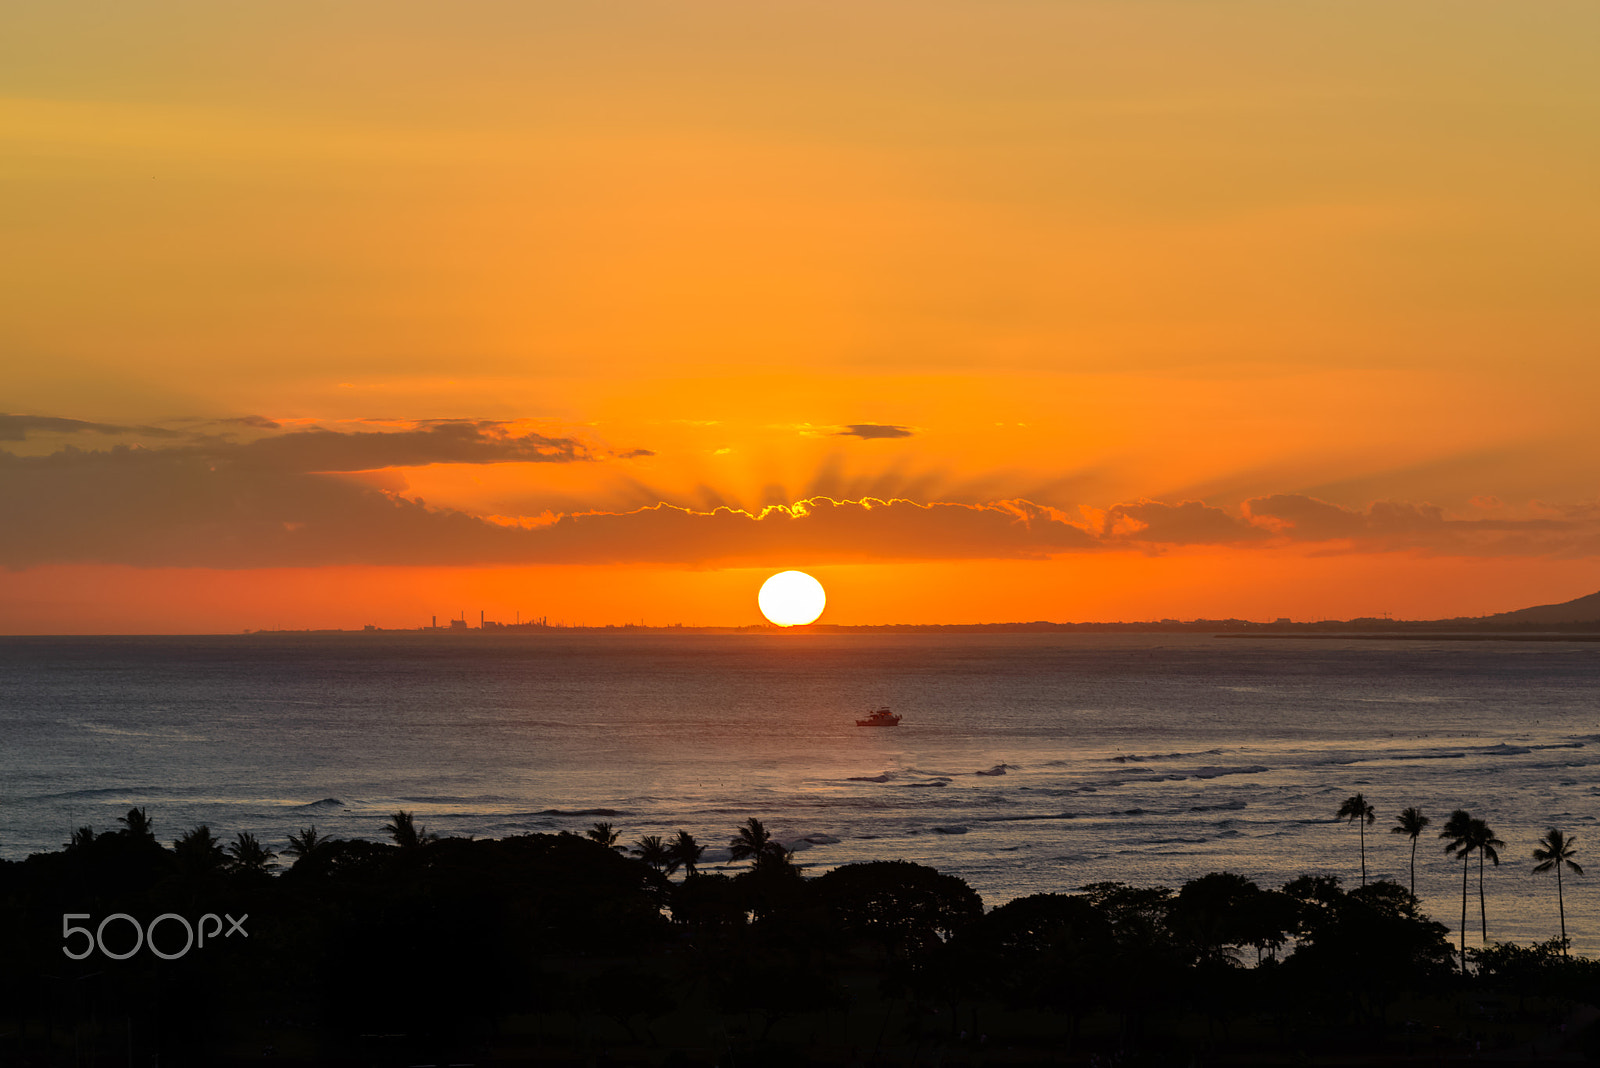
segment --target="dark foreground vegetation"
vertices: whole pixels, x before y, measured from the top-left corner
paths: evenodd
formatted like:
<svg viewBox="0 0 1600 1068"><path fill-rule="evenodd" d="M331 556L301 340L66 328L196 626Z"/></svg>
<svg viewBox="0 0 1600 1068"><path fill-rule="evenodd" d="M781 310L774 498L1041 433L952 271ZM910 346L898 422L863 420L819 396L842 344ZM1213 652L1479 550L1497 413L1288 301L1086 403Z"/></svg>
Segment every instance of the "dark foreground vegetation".
<svg viewBox="0 0 1600 1068"><path fill-rule="evenodd" d="M731 842L738 875L703 873L694 838L644 839L626 851L604 823L585 835L530 835L499 840L433 839L401 812L386 829L395 845L295 836L277 875L275 855L246 834L226 845L199 827L163 847L140 809L114 834L80 830L64 850L0 864L0 1066L305 1064L862 1065L1416 1063L1494 1056L1504 1059L1600 1056L1600 1031L1583 1027L1600 998L1600 962L1562 955L1563 942L1469 950L1465 976L1441 926L1419 913L1408 889L1383 880L1347 891L1335 877L1305 876L1272 890L1225 872L1198 877L1177 890L1108 883L1019 899L988 911L964 881L903 860L854 864L806 878L752 819Z"/></svg>

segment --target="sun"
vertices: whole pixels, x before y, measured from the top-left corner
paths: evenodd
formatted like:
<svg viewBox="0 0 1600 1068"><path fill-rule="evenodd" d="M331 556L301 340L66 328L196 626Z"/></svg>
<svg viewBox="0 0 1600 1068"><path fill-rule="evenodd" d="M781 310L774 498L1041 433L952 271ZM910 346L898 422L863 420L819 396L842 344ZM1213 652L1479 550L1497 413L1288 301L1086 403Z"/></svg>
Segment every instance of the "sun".
<svg viewBox="0 0 1600 1068"><path fill-rule="evenodd" d="M817 580L804 572L791 570L775 574L767 579L761 588L758 597L759 608L769 621L783 627L809 624L819 617L826 604L825 590Z"/></svg>

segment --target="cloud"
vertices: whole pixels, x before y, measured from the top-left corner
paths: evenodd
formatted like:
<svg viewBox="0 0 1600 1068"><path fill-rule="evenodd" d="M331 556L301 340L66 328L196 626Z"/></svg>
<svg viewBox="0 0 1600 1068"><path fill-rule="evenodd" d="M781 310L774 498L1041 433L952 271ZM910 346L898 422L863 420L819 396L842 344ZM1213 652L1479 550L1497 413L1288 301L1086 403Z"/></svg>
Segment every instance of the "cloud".
<svg viewBox="0 0 1600 1068"><path fill-rule="evenodd" d="M864 439L891 439L912 437L914 432L911 428L897 425L873 424L848 424L836 432L834 436L854 436Z"/></svg>
<svg viewBox="0 0 1600 1068"><path fill-rule="evenodd" d="M1347 551L1422 551L1436 554L1477 556L1538 555L1585 556L1600 553L1600 516L1593 505L1581 504L1556 509L1534 508L1530 517L1453 518L1437 505L1378 500L1363 510L1346 508L1303 495L1280 494L1246 500L1240 509L1249 522L1279 539L1301 542L1333 543Z"/></svg>
<svg viewBox="0 0 1600 1068"><path fill-rule="evenodd" d="M271 454L272 462L215 462L213 450L121 447L104 451L64 450L42 458L0 454L0 496L17 503L0 522L0 564L15 568L47 563L86 562L227 568L353 564L426 565L647 562L707 566L781 558L804 562L1045 556L1097 547L1089 533L1061 512L1024 501L973 504L818 498L752 512L720 505L691 508L658 504L626 512L569 513L528 522L440 509L352 478L297 469L327 463L329 448ZM227 456L249 455L247 446L237 446ZM355 452L367 463L367 442Z"/></svg>
<svg viewBox="0 0 1600 1068"><path fill-rule="evenodd" d="M0 452L0 567L79 563L245 568L258 566L565 564L647 563L700 567L791 561L797 564L944 559L1037 559L1071 553L1227 545L1258 551L1305 544L1326 552L1417 552L1464 555L1600 556L1600 505L1474 508L1462 519L1428 503L1380 501L1356 510L1297 493L1254 497L1231 509L1200 501L1139 501L1066 511L1027 499L964 501L917 498L903 488L880 493L866 485L754 509L736 507L709 485L689 504L654 501L629 510L593 511L575 507L534 517L473 515L408 498L399 468L439 463L596 462L647 454L644 449L618 453L571 438L533 432L520 423L454 420L399 424L391 430L303 428L243 442L191 440L163 448L137 444L92 451L70 446L40 457Z"/></svg>
<svg viewBox="0 0 1600 1068"><path fill-rule="evenodd" d="M476 464L511 462L574 462L595 458L588 446L570 437L551 437L529 431L517 434L511 425L498 421L437 421L398 431L335 431L316 427L257 439L247 443L205 450L215 459L249 468L284 471L353 471L429 465L439 463ZM640 449L628 455L649 454Z"/></svg>
<svg viewBox="0 0 1600 1068"><path fill-rule="evenodd" d="M19 442L27 440L30 433L72 434L85 433L104 435L136 434L156 438L179 438L187 436L182 432L164 428L148 426L127 426L56 417L0 414L0 441Z"/></svg>
<svg viewBox="0 0 1600 1068"><path fill-rule="evenodd" d="M1267 532L1224 510L1196 501L1187 501L1172 505L1156 501L1142 501L1134 504L1118 504L1107 510L1099 522L1099 536L1108 543L1133 542L1148 545L1234 544L1261 540L1269 536Z"/></svg>
<svg viewBox="0 0 1600 1068"><path fill-rule="evenodd" d="M866 499L850 501L820 497L754 511L723 507L702 511L660 504L624 513L590 513L564 516L545 528L545 550L564 560L599 562L624 560L705 565L759 563L781 558L803 564L967 558L1042 558L1064 552L1095 550L1095 539L1061 512L1022 500L977 504Z"/></svg>

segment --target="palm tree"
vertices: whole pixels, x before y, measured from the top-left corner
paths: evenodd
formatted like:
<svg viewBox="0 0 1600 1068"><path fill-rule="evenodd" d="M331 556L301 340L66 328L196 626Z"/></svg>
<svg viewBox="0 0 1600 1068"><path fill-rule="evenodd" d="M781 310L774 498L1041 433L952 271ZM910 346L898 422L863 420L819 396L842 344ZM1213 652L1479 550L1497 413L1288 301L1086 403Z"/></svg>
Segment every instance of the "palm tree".
<svg viewBox="0 0 1600 1068"><path fill-rule="evenodd" d="M1563 957L1567 955L1567 938L1564 919L1564 902L1562 890L1562 866L1567 867L1579 875L1583 874L1582 868L1574 861L1576 838L1567 836L1557 828L1552 827L1533 851L1533 858L1540 862L1533 869L1533 873L1543 873L1553 869L1557 877Z"/></svg>
<svg viewBox="0 0 1600 1068"><path fill-rule="evenodd" d="M1485 858L1493 862L1495 866L1499 865L1498 847L1502 847L1506 844L1497 837L1484 820L1472 819L1470 825L1472 846L1477 849L1480 859L1480 917L1483 943L1487 943L1486 914L1484 902L1484 864Z"/></svg>
<svg viewBox="0 0 1600 1068"><path fill-rule="evenodd" d="M275 852L263 846L252 832L239 832L236 836L235 842L227 847L227 853L233 858L233 867L239 871L267 873L277 867Z"/></svg>
<svg viewBox="0 0 1600 1068"><path fill-rule="evenodd" d="M633 852L650 867L655 871L670 870L676 866L672 861L669 847L660 836L651 835L643 837L636 842Z"/></svg>
<svg viewBox="0 0 1600 1068"><path fill-rule="evenodd" d="M1364 799L1363 794L1357 793L1344 801L1336 814L1336 818L1347 818L1349 822L1357 823L1360 833L1360 839L1362 875L1362 885L1365 885L1367 874L1364 852L1364 827L1376 821L1374 807Z"/></svg>
<svg viewBox="0 0 1600 1068"><path fill-rule="evenodd" d="M203 875L220 869L226 863L223 843L214 836L206 824L200 824L173 841L173 848L181 867L194 875Z"/></svg>
<svg viewBox="0 0 1600 1068"><path fill-rule="evenodd" d="M615 849L620 851L626 848L618 844L619 834L614 828L613 823L603 821L595 823L585 834L588 838L608 848Z"/></svg>
<svg viewBox="0 0 1600 1068"><path fill-rule="evenodd" d="M696 866L706 846L699 845L689 832L680 830L667 848L669 872L681 866L685 869L687 879L696 876Z"/></svg>
<svg viewBox="0 0 1600 1068"><path fill-rule="evenodd" d="M759 864L763 856L782 850L781 846L772 841L770 832L766 830L759 819L751 817L738 830L735 837L730 841L730 859L735 861L751 858L754 865Z"/></svg>
<svg viewBox="0 0 1600 1068"><path fill-rule="evenodd" d="M1464 974L1466 969L1465 944L1467 897L1467 861L1475 845L1472 839L1472 819L1466 810L1457 809L1453 811L1438 837L1446 840L1445 853L1450 856L1460 855L1463 860L1463 884L1460 934L1461 940L1461 966Z"/></svg>
<svg viewBox="0 0 1600 1068"><path fill-rule="evenodd" d="M1390 829L1391 833L1409 835L1412 841L1410 868L1411 876L1411 894L1415 899L1415 853L1419 836L1431 820L1417 808L1408 806L1399 816L1396 825Z"/></svg>
<svg viewBox="0 0 1600 1068"><path fill-rule="evenodd" d="M313 824L310 828L303 829L298 835L290 834L285 852L295 857L297 861L313 853L327 841L326 837L320 835Z"/></svg>
<svg viewBox="0 0 1600 1068"><path fill-rule="evenodd" d="M790 865L790 854L786 848L772 839L771 834L758 819L751 817L739 830L730 843L730 858L735 861L748 858L752 860L752 870L766 870L771 867L786 867Z"/></svg>
<svg viewBox="0 0 1600 1068"><path fill-rule="evenodd" d="M393 816L390 823L386 824L383 829L403 849L414 849L437 840L437 835L427 833L425 828L416 826L413 814L398 810Z"/></svg>
<svg viewBox="0 0 1600 1068"><path fill-rule="evenodd" d="M121 833L134 840L154 841L153 821L148 818L144 808L131 808L126 816L118 818L118 822L124 824L124 829Z"/></svg>
<svg viewBox="0 0 1600 1068"><path fill-rule="evenodd" d="M71 833L69 842L64 844L67 851L76 851L86 849L94 842L95 836L92 826L84 825Z"/></svg>

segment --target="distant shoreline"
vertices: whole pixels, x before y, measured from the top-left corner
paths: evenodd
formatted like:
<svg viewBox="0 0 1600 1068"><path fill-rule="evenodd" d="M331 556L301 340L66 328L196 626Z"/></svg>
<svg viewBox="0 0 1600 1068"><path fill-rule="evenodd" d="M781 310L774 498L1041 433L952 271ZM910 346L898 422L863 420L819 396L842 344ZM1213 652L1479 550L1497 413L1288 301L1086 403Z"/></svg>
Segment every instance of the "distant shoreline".
<svg viewBox="0 0 1600 1068"><path fill-rule="evenodd" d="M1415 633L1393 632L1367 633L1226 633L1214 635L1220 638L1244 638L1281 639L1285 638L1418 641L1507 641L1562 642L1600 642L1600 633L1586 631L1570 633Z"/></svg>
<svg viewBox="0 0 1600 1068"><path fill-rule="evenodd" d="M1200 619L1196 620L1055 622L1047 621L941 624L816 624L786 628L767 623L738 626L703 626L634 624L583 626L488 624L481 627L439 627L245 631L249 634L364 634L497 635L580 633L611 634L638 633L665 634L825 634L1094 633L1117 634L1198 634L1222 637L1307 638L1356 638L1414 640L1473 640L1600 641L1600 620L1577 623L1512 623L1491 619L1408 621L1367 619L1306 622L1260 622L1238 619Z"/></svg>
<svg viewBox="0 0 1600 1068"><path fill-rule="evenodd" d="M268 629L190 634L11 634L2 638L219 637L251 637L416 635L451 640L569 635L682 634L696 635L827 634L1191 634L1223 638L1400 640L1405 641L1565 641L1600 642L1600 622L1510 625L1476 620L1406 621L1255 622L1240 620L1053 623L1044 621L970 624L903 624L853 625L819 624L789 628L765 624L741 626L653 626L637 624L588 626L523 626L379 628Z"/></svg>

